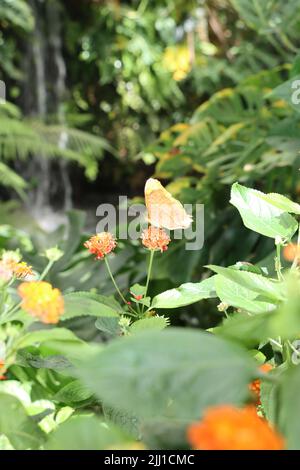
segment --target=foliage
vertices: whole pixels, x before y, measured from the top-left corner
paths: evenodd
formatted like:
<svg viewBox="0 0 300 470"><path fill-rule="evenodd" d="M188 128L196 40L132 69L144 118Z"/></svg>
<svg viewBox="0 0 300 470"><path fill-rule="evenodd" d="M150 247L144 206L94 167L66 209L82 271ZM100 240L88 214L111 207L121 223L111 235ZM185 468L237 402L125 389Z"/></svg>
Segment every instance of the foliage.
<svg viewBox="0 0 300 470"><path fill-rule="evenodd" d="M167 252L149 254L149 261L140 242L119 240L93 260L87 242L85 213L73 209L66 214L66 223L46 234L14 201L0 204L0 449L188 449L192 444L187 432L197 419L202 423L208 409L220 406L250 407L283 436L286 449L299 449L300 322L299 311L299 162L299 104L297 82L300 78L299 37L300 6L294 0L213 0L188 2L171 0L51 2L58 7L62 30L55 38L61 40L61 66L66 65L65 89L47 116L23 105L22 89L27 82L20 54L45 25L45 1L36 10L23 0L2 0L0 7L0 76L8 85L8 102L0 104L0 184L17 191L24 200L30 185L19 173L18 165L38 157L75 162L84 168L87 179L96 180L100 159L111 191L131 188L130 194L138 194L145 175L155 162L155 176L168 181L168 190L184 203L205 205L205 244L201 250L185 251L185 240L172 240ZM51 37L53 24L48 23L45 36ZM54 93L45 77L46 94ZM260 365L272 367L268 374Z"/></svg>
<svg viewBox="0 0 300 470"><path fill-rule="evenodd" d="M18 303L16 289L19 282L16 277L2 283L0 344L3 379L0 383L1 403L6 403L1 412L0 431L5 437L4 445L19 449L33 448L62 449L101 449L113 446L120 448L135 448L156 441L155 448L187 448L188 443L183 433L190 423L202 416L207 407L224 403L239 406L252 401L249 384L257 376L262 382L260 411L286 438L287 446L292 449L300 447L295 418L298 388L299 287L298 252L291 268L283 270L281 259L296 230L296 217L300 212L299 205L279 194L266 194L235 183L232 187L231 201L241 213L244 222L252 230L274 239L277 252L275 263L276 278L268 274L267 268L244 263L237 263L227 268L213 265L206 267L216 274L199 283L190 283L159 294L153 298L147 297L147 288L138 284L131 286L131 304L120 294L122 302L95 292L87 291L64 294L65 309L58 326L45 327L38 319L28 315L26 304ZM218 326L206 331L169 327L167 319L158 312L167 308L173 309L209 297L220 298L219 312L226 315ZM108 344L84 341L71 332L72 325L68 321L79 316L89 316L95 323L95 327L109 340ZM64 267L69 255L64 247L65 253L53 249L47 251L48 263L34 273L36 279L56 279L54 273ZM273 370L266 375L258 370L259 364L265 361L272 365ZM155 428L166 425L171 432L159 440ZM110 254L96 263L106 263L116 255ZM8 256L17 256L8 253L2 257L1 265ZM17 410L17 420L12 417ZM8 425L14 420L14 427Z"/></svg>

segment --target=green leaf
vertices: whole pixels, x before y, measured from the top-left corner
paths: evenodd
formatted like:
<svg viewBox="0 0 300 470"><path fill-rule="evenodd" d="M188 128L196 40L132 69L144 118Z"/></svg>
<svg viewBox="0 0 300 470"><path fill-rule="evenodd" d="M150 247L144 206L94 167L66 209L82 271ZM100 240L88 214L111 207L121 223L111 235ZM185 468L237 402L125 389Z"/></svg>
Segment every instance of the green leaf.
<svg viewBox="0 0 300 470"><path fill-rule="evenodd" d="M273 318L272 323L272 331L271 337L278 335L284 338L291 338L299 336L300 326L300 313L299 309L300 301L300 284L299 280L296 275L290 275L286 281L287 296L287 300L280 305L277 310L276 314Z"/></svg>
<svg viewBox="0 0 300 470"><path fill-rule="evenodd" d="M268 372L268 376L272 377L278 380L271 381L261 380L260 391L260 398L264 413L268 421L274 424L276 424L278 417L280 394L280 387L281 377L286 372L288 364L284 363L279 366L275 368Z"/></svg>
<svg viewBox="0 0 300 470"><path fill-rule="evenodd" d="M137 334L146 330L162 330L168 326L168 319L164 317L158 316L154 316L156 317L145 318L137 321L133 323L130 327L130 333L133 334Z"/></svg>
<svg viewBox="0 0 300 470"><path fill-rule="evenodd" d="M266 201L271 203L278 208L286 212L295 214L300 215L300 205L296 203L295 203L286 197L280 194L276 193L269 193L264 196L262 196L262 199L266 200Z"/></svg>
<svg viewBox="0 0 300 470"><path fill-rule="evenodd" d="M76 335L69 330L65 328L51 328L47 329L42 329L29 332L20 338L17 344L18 348L19 349L23 348L37 344L38 345L42 343L51 341L52 343L57 342L71 342L75 344L83 343Z"/></svg>
<svg viewBox="0 0 300 470"><path fill-rule="evenodd" d="M113 336L117 336L120 332L121 330L119 324L119 317L100 317L96 320L95 325L95 327L99 330L105 333Z"/></svg>
<svg viewBox="0 0 300 470"><path fill-rule="evenodd" d="M14 448L18 450L35 449L41 445L44 439L44 435L35 422L31 418L27 416L25 409L18 399L4 393L0 393L0 404L1 408L0 417L0 435L3 434L7 437Z"/></svg>
<svg viewBox="0 0 300 470"><path fill-rule="evenodd" d="M207 279L206 279L201 282L197 283L186 283L181 285L180 287L168 290L154 297L152 303L152 308L176 308L192 304L204 299L216 297L214 286L215 275Z"/></svg>
<svg viewBox="0 0 300 470"><path fill-rule="evenodd" d="M17 344L18 349L25 348L29 346L35 346L39 348L40 353L42 356L63 355L73 364L75 363L83 357L89 357L94 351L94 345L83 341L80 339L73 333L69 330L64 328L50 328L30 332L21 337Z"/></svg>
<svg viewBox="0 0 300 470"><path fill-rule="evenodd" d="M95 417L93 416L77 416L71 418L66 422L59 426L57 430L51 434L49 441L46 446L46 449L51 450L104 450L113 447L117 449L133 441L127 434L126 434L113 425L104 423Z"/></svg>
<svg viewBox="0 0 300 470"><path fill-rule="evenodd" d="M108 405L133 415L151 418L159 416L181 419L198 419L204 409L210 406L222 403L242 404L248 396L248 384L255 375L255 364L242 348L235 344L231 344L204 332L178 328L171 328L160 332L146 332L112 341L103 351L98 353L91 359L82 363L78 368L78 375L91 390Z"/></svg>
<svg viewBox="0 0 300 470"><path fill-rule="evenodd" d="M241 271L230 267L228 268L212 265L205 266L206 267L230 280L243 287L251 290L266 297L273 301L277 302L284 299L284 285L276 280L272 280L265 277L261 275L250 272L245 271Z"/></svg>
<svg viewBox="0 0 300 470"><path fill-rule="evenodd" d="M230 202L238 209L243 220L245 226L250 229L261 234L275 239L278 236L290 240L296 231L298 227L297 221L287 212L278 207L279 203L277 197L254 190L235 183L232 187L231 194L231 198Z"/></svg>
<svg viewBox="0 0 300 470"><path fill-rule="evenodd" d="M142 295L143 296L145 294L146 286L141 285L137 283L130 287L130 291L133 295L138 296Z"/></svg>
<svg viewBox="0 0 300 470"><path fill-rule="evenodd" d="M269 336L269 322L272 314L268 313L264 313L257 315L250 316L244 313L237 313L224 320L223 324L213 329L214 334L215 334L229 340L238 342L250 347L254 347L262 341L267 340Z"/></svg>
<svg viewBox="0 0 300 470"><path fill-rule="evenodd" d="M53 400L60 402L67 403L74 403L84 401L88 399L92 396L92 393L84 387L80 381L74 380L66 385L61 389L54 395Z"/></svg>
<svg viewBox="0 0 300 470"><path fill-rule="evenodd" d="M215 287L217 294L221 301L231 306L254 313L262 313L276 309L276 304L269 302L265 297L254 291L242 286L237 283L226 278L222 275L217 275L215 278Z"/></svg>
<svg viewBox="0 0 300 470"><path fill-rule="evenodd" d="M281 406L279 419L280 429L285 437L287 442L288 449L293 450L300 450L300 444L299 422L300 406L300 396L299 392L300 388L300 366L296 366L290 368L283 376L280 389L280 400Z"/></svg>
<svg viewBox="0 0 300 470"><path fill-rule="evenodd" d="M61 319L64 320L75 317L87 315L99 317L107 317L118 316L118 314L113 306L108 306L108 305L98 301L96 295L86 292L76 292L64 295L65 309L64 313Z"/></svg>
<svg viewBox="0 0 300 470"><path fill-rule="evenodd" d="M29 353L25 350L18 351L17 359L17 363L22 366L29 367L47 369L51 369L60 372L70 368L71 364L65 357L58 355L52 355L44 358L44 357L34 354Z"/></svg>

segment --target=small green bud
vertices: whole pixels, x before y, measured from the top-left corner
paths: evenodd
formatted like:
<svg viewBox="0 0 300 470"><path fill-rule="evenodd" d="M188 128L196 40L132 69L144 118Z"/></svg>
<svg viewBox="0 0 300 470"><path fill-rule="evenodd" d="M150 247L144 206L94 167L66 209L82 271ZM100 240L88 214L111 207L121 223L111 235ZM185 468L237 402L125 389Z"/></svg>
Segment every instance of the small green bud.
<svg viewBox="0 0 300 470"><path fill-rule="evenodd" d="M50 261L55 262L59 260L63 255L64 254L62 250L60 250L57 246L47 249L45 252L45 257Z"/></svg>

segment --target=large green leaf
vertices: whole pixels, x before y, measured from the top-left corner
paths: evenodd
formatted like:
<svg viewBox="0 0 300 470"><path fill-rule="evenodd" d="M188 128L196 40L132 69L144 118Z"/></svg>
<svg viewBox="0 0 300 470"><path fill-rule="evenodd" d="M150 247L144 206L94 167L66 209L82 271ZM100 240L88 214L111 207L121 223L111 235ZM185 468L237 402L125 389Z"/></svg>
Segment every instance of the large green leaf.
<svg viewBox="0 0 300 470"><path fill-rule="evenodd" d="M135 415L150 418L160 416L182 419L198 419L205 407L222 403L242 404L248 395L248 384L255 375L255 364L242 348L204 332L178 328L171 328L160 332L148 332L112 341L105 350L96 354L92 360L84 361L78 369L79 378L101 399L110 406Z"/></svg>
<svg viewBox="0 0 300 470"><path fill-rule="evenodd" d="M215 279L215 287L217 294L221 301L229 305L249 312L256 313L262 313L268 311L274 310L276 308L276 304L269 301L269 299L265 297L254 291L242 286L239 284L223 276L218 274Z"/></svg>
<svg viewBox="0 0 300 470"><path fill-rule="evenodd" d="M230 267L228 268L212 265L206 266L213 271L219 274L241 286L247 289L249 289L259 294L263 295L267 298L276 302L284 299L284 288L283 283L280 283L276 280L272 280L265 277L259 274L256 274L251 272L241 271Z"/></svg>
<svg viewBox="0 0 300 470"><path fill-rule="evenodd" d="M155 317L144 318L137 321L132 324L130 328L130 334L138 334L141 332L151 330L162 330L168 326L168 319L164 317L160 316L153 316Z"/></svg>
<svg viewBox="0 0 300 470"><path fill-rule="evenodd" d="M83 357L89 357L94 351L94 345L85 342L80 339L73 333L69 330L65 328L50 328L48 329L42 329L26 333L25 335L21 337L16 345L19 349L34 346L39 349L41 355L45 357L50 356L61 355L65 357L73 364L75 363Z"/></svg>
<svg viewBox="0 0 300 470"><path fill-rule="evenodd" d="M216 297L214 286L214 281L215 277L213 276L198 283L186 283L177 288L171 289L164 292L155 296L152 302L152 308L175 308L184 306L192 304L201 300L209 298Z"/></svg>
<svg viewBox="0 0 300 470"><path fill-rule="evenodd" d="M279 236L287 239L291 239L298 227L297 221L285 210L279 208L278 197L273 198L272 194L265 194L259 191L245 187L236 183L232 187L231 194L231 198L230 202L239 210L245 226L250 229L268 237L275 238Z"/></svg>
<svg viewBox="0 0 300 470"><path fill-rule="evenodd" d="M244 313L237 313L224 320L223 324L213 329L214 333L226 339L239 342L250 347L254 347L261 342L268 339L270 332L269 325L271 313L264 313L257 315L250 316Z"/></svg>
<svg viewBox="0 0 300 470"><path fill-rule="evenodd" d="M91 392L84 387L79 380L74 380L66 385L57 392L53 398L53 400L65 403L71 403L71 404L87 400L92 396Z"/></svg>
<svg viewBox="0 0 300 470"><path fill-rule="evenodd" d="M75 292L64 295L64 299L65 307L64 313L61 319L64 320L75 317L87 315L99 317L115 317L119 315L115 308L113 302L111 307L103 302L98 300L97 295L87 292Z"/></svg>
<svg viewBox="0 0 300 470"><path fill-rule="evenodd" d="M285 362L279 366L273 369L268 373L268 377L272 378L272 381L266 380L261 380L260 391L260 398L264 413L266 417L271 423L276 424L278 419L280 394L280 389L281 375L284 381L285 374L288 366Z"/></svg>
<svg viewBox="0 0 300 470"><path fill-rule="evenodd" d="M110 448L119 448L133 441L130 437L113 425L108 425L102 422L94 416L76 416L59 426L58 430L51 434L49 441L47 444L46 448L50 450L104 450Z"/></svg>
<svg viewBox="0 0 300 470"><path fill-rule="evenodd" d="M286 438L288 449L296 450L300 449L299 417L300 413L300 366L293 367L284 374L281 382L280 393L280 401L281 405L280 412L280 428Z"/></svg>
<svg viewBox="0 0 300 470"><path fill-rule="evenodd" d="M65 328L51 328L47 329L41 329L33 331L27 333L19 339L17 345L19 349L34 345L36 344L39 345L46 342L71 342L74 344L78 344L83 343L76 335L69 330Z"/></svg>
<svg viewBox="0 0 300 470"><path fill-rule="evenodd" d="M292 276L286 280L285 285L288 299L281 303L272 312L262 311L263 302L257 299L252 300L248 298L243 300L239 285L237 289L239 292L238 302L242 305L244 304L248 306L247 310L257 313L257 315L248 315L244 313L239 313L231 316L227 319L225 319L222 325L213 329L215 333L229 339L238 341L249 346L254 346L260 342L267 340L271 338L291 339L299 336L300 326L300 319L299 306L300 302L299 285L299 281ZM232 282L224 278L222 282ZM216 285L218 291L218 279ZM238 299L234 297L234 302Z"/></svg>
<svg viewBox="0 0 300 470"><path fill-rule="evenodd" d="M35 422L31 418L27 416L25 409L18 399L10 395L4 393L0 393L0 405L1 409L0 416L0 435L3 434L7 437L14 448L18 450L36 449L43 443L44 435Z"/></svg>

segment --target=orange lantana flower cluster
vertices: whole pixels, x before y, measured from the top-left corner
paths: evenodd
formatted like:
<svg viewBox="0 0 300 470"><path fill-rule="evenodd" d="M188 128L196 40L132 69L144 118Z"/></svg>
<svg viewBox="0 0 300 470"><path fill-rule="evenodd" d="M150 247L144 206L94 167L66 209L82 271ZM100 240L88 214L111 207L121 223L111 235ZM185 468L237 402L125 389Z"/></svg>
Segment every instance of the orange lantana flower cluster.
<svg viewBox="0 0 300 470"><path fill-rule="evenodd" d="M151 226L146 229L143 232L141 237L143 245L150 250L156 251L160 250L162 252L166 251L171 240L169 236L167 234L162 228L158 228L153 226Z"/></svg>
<svg viewBox="0 0 300 470"><path fill-rule="evenodd" d="M188 441L193 449L202 450L280 450L284 449L284 443L283 439L268 423L265 419L259 417L254 406L247 406L241 409L228 405L221 405L207 409L202 420L198 423L192 424L188 429Z"/></svg>
<svg viewBox="0 0 300 470"><path fill-rule="evenodd" d="M29 278L34 275L31 267L25 262L20 262L20 256L15 252L8 252L3 253L0 263L0 279L5 282L10 281L14 276L18 279L24 279Z"/></svg>
<svg viewBox="0 0 300 470"><path fill-rule="evenodd" d="M89 251L90 253L95 255L96 259L103 259L105 255L109 254L114 250L117 245L117 243L114 237L111 233L107 232L102 232L95 235L85 242L84 245Z"/></svg>
<svg viewBox="0 0 300 470"><path fill-rule="evenodd" d="M44 323L54 324L58 322L60 317L64 311L64 301L60 290L51 286L48 282L42 281L32 281L30 282L22 283L17 290L22 299L21 306L24 310L33 316L39 318Z"/></svg>

